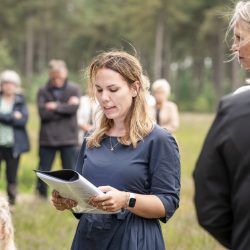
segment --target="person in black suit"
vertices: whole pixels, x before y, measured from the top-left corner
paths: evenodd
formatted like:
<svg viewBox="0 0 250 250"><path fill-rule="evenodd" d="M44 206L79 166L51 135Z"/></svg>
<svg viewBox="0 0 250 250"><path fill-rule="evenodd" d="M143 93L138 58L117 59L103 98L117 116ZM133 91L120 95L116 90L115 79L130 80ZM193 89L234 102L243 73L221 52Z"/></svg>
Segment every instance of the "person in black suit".
<svg viewBox="0 0 250 250"><path fill-rule="evenodd" d="M250 89L226 96L220 102L216 117L207 136L194 170L195 194L195 204L198 220L201 226L205 229L217 240L225 247L234 250L245 250L250 248L250 225L249 221L250 211L250 200L249 196L250 182ZM244 69L250 69L250 1L239 1L235 7L232 19L229 26L234 32L234 40L232 48L233 52L238 58L239 62Z"/></svg>

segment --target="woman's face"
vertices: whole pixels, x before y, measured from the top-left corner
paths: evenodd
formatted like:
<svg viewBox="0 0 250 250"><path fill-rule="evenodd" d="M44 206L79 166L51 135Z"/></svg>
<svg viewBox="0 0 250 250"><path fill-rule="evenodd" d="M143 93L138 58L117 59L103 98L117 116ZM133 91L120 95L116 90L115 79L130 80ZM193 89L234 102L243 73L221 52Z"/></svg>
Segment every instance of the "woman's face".
<svg viewBox="0 0 250 250"><path fill-rule="evenodd" d="M136 96L137 93L135 89L130 88L128 84L120 74L110 69L102 68L97 71L94 84L95 86L95 94L98 101L104 113L108 119L113 119L115 123L118 122L123 122L127 115L132 104L133 97Z"/></svg>
<svg viewBox="0 0 250 250"><path fill-rule="evenodd" d="M16 90L17 87L15 83L9 82L5 82L1 84L1 89L4 95L11 95L15 94Z"/></svg>
<svg viewBox="0 0 250 250"><path fill-rule="evenodd" d="M234 31L234 42L232 48L232 49L237 55L239 62L243 68L248 69L250 69L250 25L247 23L243 21L238 21L235 26Z"/></svg>
<svg viewBox="0 0 250 250"><path fill-rule="evenodd" d="M164 89L162 88L158 88L154 90L153 94L155 98L157 104L161 104L165 102L167 99L167 95Z"/></svg>

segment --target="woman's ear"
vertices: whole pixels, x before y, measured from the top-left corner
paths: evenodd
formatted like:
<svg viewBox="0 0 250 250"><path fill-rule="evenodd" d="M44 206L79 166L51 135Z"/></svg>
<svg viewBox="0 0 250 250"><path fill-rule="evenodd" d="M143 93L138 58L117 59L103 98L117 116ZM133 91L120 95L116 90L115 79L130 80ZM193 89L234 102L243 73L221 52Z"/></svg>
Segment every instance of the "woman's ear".
<svg viewBox="0 0 250 250"><path fill-rule="evenodd" d="M136 92L133 88L132 93L132 97L136 97L137 95L137 90Z"/></svg>
<svg viewBox="0 0 250 250"><path fill-rule="evenodd" d="M138 93L140 86L139 88L139 83L140 82L136 81L131 85L132 95L132 97L136 97Z"/></svg>

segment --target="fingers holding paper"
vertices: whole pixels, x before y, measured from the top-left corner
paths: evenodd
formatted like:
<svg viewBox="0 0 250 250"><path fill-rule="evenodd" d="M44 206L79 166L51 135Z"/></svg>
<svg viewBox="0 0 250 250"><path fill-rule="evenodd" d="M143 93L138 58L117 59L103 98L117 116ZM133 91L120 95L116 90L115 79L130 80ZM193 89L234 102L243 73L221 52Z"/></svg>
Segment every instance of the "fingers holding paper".
<svg viewBox="0 0 250 250"><path fill-rule="evenodd" d="M51 200L53 204L57 210L63 211L67 209L71 209L77 205L77 204L78 203L73 200L61 197L59 193L55 190L53 190L52 194L52 198Z"/></svg>
<svg viewBox="0 0 250 250"><path fill-rule="evenodd" d="M90 204L95 207L109 212L114 212L122 208L124 208L126 207L127 199L127 193L122 191L120 191L112 187L108 186L102 186L98 188L105 193L104 194L93 197L89 200L89 204Z"/></svg>

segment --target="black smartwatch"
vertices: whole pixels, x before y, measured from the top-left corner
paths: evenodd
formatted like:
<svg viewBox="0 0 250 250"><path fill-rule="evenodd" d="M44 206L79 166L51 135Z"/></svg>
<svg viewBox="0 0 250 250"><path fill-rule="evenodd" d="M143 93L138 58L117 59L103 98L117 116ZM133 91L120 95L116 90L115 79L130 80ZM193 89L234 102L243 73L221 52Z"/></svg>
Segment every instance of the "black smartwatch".
<svg viewBox="0 0 250 250"><path fill-rule="evenodd" d="M128 207L133 208L135 207L136 201L135 194L133 193L129 193L128 204L127 203Z"/></svg>

